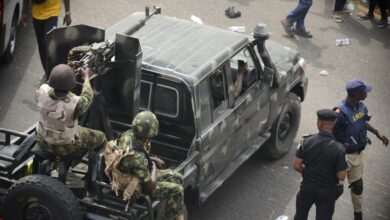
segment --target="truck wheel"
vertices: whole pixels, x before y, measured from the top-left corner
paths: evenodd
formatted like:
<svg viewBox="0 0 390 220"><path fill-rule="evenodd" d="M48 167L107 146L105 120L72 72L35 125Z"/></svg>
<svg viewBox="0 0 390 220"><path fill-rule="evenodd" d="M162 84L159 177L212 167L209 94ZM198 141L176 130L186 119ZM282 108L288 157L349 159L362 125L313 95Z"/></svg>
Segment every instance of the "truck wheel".
<svg viewBox="0 0 390 220"><path fill-rule="evenodd" d="M4 53L2 59L3 62L5 63L9 63L11 62L13 58L15 53L16 39L17 20L18 20L16 12L13 17L12 23L11 25L9 42L7 48Z"/></svg>
<svg viewBox="0 0 390 220"><path fill-rule="evenodd" d="M272 129L272 134L270 139L264 149L267 157L271 159L279 159L287 153L291 147L295 138L299 127L301 114L300 101L299 97L293 93L288 93L285 100L282 111Z"/></svg>
<svg viewBox="0 0 390 220"><path fill-rule="evenodd" d="M33 219L50 220L54 219L59 220L66 220L70 219L77 220L82 219L81 209L77 199L69 189L59 181L50 177L41 175L30 175L19 180L11 186L4 198L3 215L5 220L26 220Z"/></svg>

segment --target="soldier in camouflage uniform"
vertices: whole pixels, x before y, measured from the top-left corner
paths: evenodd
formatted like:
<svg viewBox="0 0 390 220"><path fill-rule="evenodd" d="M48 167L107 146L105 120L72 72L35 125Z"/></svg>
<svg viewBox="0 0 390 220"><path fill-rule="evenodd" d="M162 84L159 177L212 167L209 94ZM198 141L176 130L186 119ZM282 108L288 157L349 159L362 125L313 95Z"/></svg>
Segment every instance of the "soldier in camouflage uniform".
<svg viewBox="0 0 390 220"><path fill-rule="evenodd" d="M69 91L74 88L76 82L73 69L69 66L64 64L59 64L52 69L48 83L41 85L37 92L36 99L40 113L40 118L36 128L36 140L41 149L55 154L59 156L66 156L82 148L91 150L106 144L106 138L103 132L82 127L78 125L78 117L87 111L93 99L93 92L89 80L89 73L86 69L81 71L84 82L81 95L78 96Z"/></svg>
<svg viewBox="0 0 390 220"><path fill-rule="evenodd" d="M134 152L122 158L118 165L118 168L121 172L130 174L137 177L151 197L155 199L167 199L167 204L166 208L165 219L169 220L174 219L183 219L183 215L182 210L184 206L183 178L181 174L171 169L165 169L165 164L160 158L149 156L150 148L150 143L149 138L157 135L159 130L159 124L155 115L149 111L144 111L136 115L132 123L132 129L121 134L117 140L117 148L122 149L130 148Z"/></svg>

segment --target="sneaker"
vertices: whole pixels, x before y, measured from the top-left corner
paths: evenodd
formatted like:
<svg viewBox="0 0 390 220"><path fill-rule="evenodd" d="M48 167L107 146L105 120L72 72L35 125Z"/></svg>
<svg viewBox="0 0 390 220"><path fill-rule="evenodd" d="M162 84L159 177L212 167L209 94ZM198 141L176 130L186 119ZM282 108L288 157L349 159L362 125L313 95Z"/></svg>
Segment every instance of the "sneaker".
<svg viewBox="0 0 390 220"><path fill-rule="evenodd" d="M374 18L375 17L371 14L365 14L367 15L360 16L358 17L362 20L370 20Z"/></svg>
<svg viewBox="0 0 390 220"><path fill-rule="evenodd" d="M289 36L293 36L294 34L294 32L292 28L292 24L291 24L286 20L288 19L283 19L282 18L281 23L285 31Z"/></svg>
<svg viewBox="0 0 390 220"><path fill-rule="evenodd" d="M377 25L378 28L385 28L387 26L388 22L387 20L383 19L379 21Z"/></svg>
<svg viewBox="0 0 390 220"><path fill-rule="evenodd" d="M296 35L307 38L312 38L313 36L310 31L296 29L294 32Z"/></svg>

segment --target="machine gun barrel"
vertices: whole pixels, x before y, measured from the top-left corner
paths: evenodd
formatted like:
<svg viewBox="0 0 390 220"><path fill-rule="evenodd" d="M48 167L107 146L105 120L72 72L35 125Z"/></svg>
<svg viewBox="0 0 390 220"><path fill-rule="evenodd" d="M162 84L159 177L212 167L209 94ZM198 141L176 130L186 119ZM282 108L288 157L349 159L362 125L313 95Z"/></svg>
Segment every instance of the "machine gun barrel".
<svg viewBox="0 0 390 220"><path fill-rule="evenodd" d="M127 29L124 33L128 35L131 35L137 31L145 25L146 21L154 15L159 14L161 14L161 7L157 6L154 6L151 14L149 14L149 7L145 7L145 18L141 19L133 25Z"/></svg>

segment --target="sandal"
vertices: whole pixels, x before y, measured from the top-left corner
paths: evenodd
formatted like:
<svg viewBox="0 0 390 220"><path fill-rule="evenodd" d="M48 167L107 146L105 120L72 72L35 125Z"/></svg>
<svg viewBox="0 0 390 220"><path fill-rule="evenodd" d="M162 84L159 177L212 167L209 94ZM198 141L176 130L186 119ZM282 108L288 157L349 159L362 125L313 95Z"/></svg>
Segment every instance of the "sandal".
<svg viewBox="0 0 390 220"><path fill-rule="evenodd" d="M299 36L308 38L312 38L313 36L310 31L304 31L297 29L294 31L295 34Z"/></svg>
<svg viewBox="0 0 390 220"><path fill-rule="evenodd" d="M340 15L336 14L335 14L332 16L334 21L340 23L342 23L344 21L342 17Z"/></svg>

